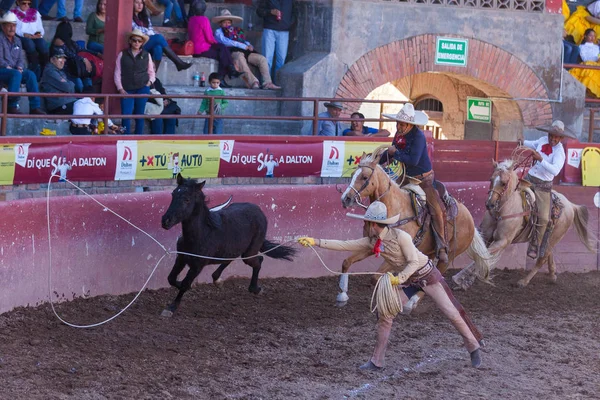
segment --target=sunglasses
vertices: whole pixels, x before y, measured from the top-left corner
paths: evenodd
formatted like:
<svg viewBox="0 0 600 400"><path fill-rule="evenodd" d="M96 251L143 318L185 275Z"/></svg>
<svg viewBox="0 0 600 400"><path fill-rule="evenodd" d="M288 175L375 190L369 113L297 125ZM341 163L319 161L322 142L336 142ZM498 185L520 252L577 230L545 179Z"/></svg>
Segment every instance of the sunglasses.
<svg viewBox="0 0 600 400"><path fill-rule="evenodd" d="M31 1L23 1L19 3L22 5L30 5L31 3Z"/></svg>
<svg viewBox="0 0 600 400"><path fill-rule="evenodd" d="M134 43L141 43L144 41L141 39L131 39L130 41Z"/></svg>

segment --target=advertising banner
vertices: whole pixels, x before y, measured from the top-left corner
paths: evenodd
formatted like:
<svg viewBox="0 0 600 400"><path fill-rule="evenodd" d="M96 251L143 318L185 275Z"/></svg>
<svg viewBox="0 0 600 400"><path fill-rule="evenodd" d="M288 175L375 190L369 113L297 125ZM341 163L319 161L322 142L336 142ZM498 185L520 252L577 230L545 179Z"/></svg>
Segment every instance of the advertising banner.
<svg viewBox="0 0 600 400"><path fill-rule="evenodd" d="M0 185L12 185L14 177L15 163L16 152L18 151L13 144L8 144L0 146ZM23 147L19 150L23 151Z"/></svg>
<svg viewBox="0 0 600 400"><path fill-rule="evenodd" d="M383 144L380 142L351 142L329 141L323 141L323 160L321 172L321 177L350 177L360 162L363 153L369 153Z"/></svg>
<svg viewBox="0 0 600 400"><path fill-rule="evenodd" d="M315 175L319 175L323 156L322 145L318 143L303 143L299 144L281 143L262 143L227 140L221 141L219 177L299 177Z"/></svg>

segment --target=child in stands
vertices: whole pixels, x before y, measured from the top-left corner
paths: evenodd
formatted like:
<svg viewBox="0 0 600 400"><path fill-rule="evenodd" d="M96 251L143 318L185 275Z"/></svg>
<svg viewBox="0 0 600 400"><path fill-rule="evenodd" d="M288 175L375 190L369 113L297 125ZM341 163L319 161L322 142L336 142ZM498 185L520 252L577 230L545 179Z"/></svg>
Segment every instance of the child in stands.
<svg viewBox="0 0 600 400"><path fill-rule="evenodd" d="M211 73L209 76L209 88L203 93L207 96L225 96L225 91L220 87L221 77L216 73ZM214 115L222 115L228 104L227 99L213 99L213 111ZM207 114L210 106L210 99L204 98L198 111L198 114L205 115ZM218 134L223 133L223 119L214 119L213 128L213 133ZM203 131L204 135L209 133L209 121L207 118L205 122Z"/></svg>

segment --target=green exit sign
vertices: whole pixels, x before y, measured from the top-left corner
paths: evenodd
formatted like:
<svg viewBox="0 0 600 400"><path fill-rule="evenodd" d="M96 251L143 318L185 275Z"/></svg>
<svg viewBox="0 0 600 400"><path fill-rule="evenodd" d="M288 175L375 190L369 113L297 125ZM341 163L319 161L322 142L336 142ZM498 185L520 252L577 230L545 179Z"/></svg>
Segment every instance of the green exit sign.
<svg viewBox="0 0 600 400"><path fill-rule="evenodd" d="M492 108L492 104L491 100L487 99L479 98L467 98L467 121L474 121L490 123L491 121Z"/></svg>
<svg viewBox="0 0 600 400"><path fill-rule="evenodd" d="M462 39L442 37L437 37L436 42L435 64L457 66L467 66L468 46L468 39Z"/></svg>

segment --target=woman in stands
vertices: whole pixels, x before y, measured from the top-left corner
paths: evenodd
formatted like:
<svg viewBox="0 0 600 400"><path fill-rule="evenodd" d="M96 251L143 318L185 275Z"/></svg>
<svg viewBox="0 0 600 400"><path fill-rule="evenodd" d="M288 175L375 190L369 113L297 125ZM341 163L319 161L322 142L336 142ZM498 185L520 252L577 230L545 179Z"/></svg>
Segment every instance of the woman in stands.
<svg viewBox="0 0 600 400"><path fill-rule="evenodd" d="M84 50L72 39L73 33L71 24L66 21L62 21L58 25L50 47L50 52L53 53L55 48L61 48L64 52L67 58L66 65L65 63L68 78L75 83L75 90L79 93L83 92L84 87L92 86L92 81L93 67L91 63L88 59L81 57L78 53Z"/></svg>
<svg viewBox="0 0 600 400"><path fill-rule="evenodd" d="M158 70L162 57L163 53L174 63L178 71L184 70L190 68L192 64L185 62L179 58L169 46L164 36L155 32L150 19L150 14L146 8L143 0L134 0L133 9L133 13L132 30L139 30L150 38L149 39L144 46L144 50L151 54L156 72Z"/></svg>
<svg viewBox="0 0 600 400"><path fill-rule="evenodd" d="M87 49L88 49L94 52L102 54L104 50L104 35L105 29L106 7L107 0L98 0L96 7L96 11L90 14L87 19L86 26L86 33L88 36Z"/></svg>
<svg viewBox="0 0 600 400"><path fill-rule="evenodd" d="M231 77L237 77L241 74L235 68L230 51L225 45L217 42L214 37L211 27L209 19L203 15L207 5L203 2L196 2L191 5L188 26L188 33L189 39L194 43L194 57L203 57L217 60L219 63L218 73L221 77L221 86L226 87L228 86L223 79L227 74Z"/></svg>
<svg viewBox="0 0 600 400"><path fill-rule="evenodd" d="M583 42L579 47L580 51L580 56L583 62L583 64L588 65L600 66L599 60L600 48L597 43L596 37L596 32L592 28L585 30ZM592 93L597 97L600 97L600 70L585 69L579 68L574 68L568 71L587 88Z"/></svg>
<svg viewBox="0 0 600 400"><path fill-rule="evenodd" d="M26 54L29 65L29 69L35 73L38 79L40 78L44 67L49 60L49 55L47 45L43 37L45 32L42 23L42 19L40 13L35 9L31 7L31 0L17 0L16 5L11 11L16 15L17 19L16 30L16 34L21 40L23 48Z"/></svg>
<svg viewBox="0 0 600 400"><path fill-rule="evenodd" d="M584 39L585 31L588 29L592 29L596 32L596 36L600 35L600 0L592 2L586 6L578 6L575 12L571 14L565 23L565 28L567 35L571 35L575 43L580 43ZM564 2L562 7L565 7Z"/></svg>

